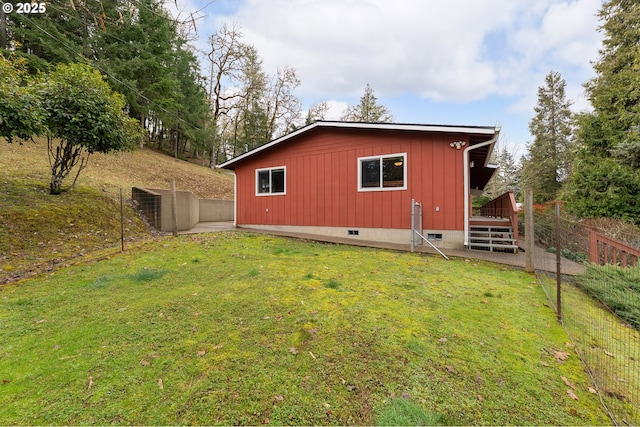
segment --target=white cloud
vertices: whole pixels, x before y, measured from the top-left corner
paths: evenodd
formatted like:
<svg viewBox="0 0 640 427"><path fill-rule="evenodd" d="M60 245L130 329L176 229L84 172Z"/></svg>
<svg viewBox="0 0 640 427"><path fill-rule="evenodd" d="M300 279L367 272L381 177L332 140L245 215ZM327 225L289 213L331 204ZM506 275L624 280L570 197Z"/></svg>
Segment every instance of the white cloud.
<svg viewBox="0 0 640 427"><path fill-rule="evenodd" d="M544 67L554 61L573 66L581 65L587 68L597 49L598 36L595 30L597 23L595 16L601 0L580 0L570 1L488 0L478 1L456 0L443 1L405 0L392 2L387 0L248 0L239 4L232 16L207 16L208 24L225 19L241 24L247 42L255 45L263 58L265 67L272 72L279 66L290 65L296 68L303 83L299 91L305 96L352 97L360 94L365 83L369 82L379 95L418 94L435 100L463 102L480 99L494 93L517 95L518 88L530 83L528 70ZM486 45L490 34L500 34L508 38L497 58L492 46Z"/></svg>
<svg viewBox="0 0 640 427"><path fill-rule="evenodd" d="M273 74L279 66L289 65L295 68L302 83L296 93L304 99L333 99L336 105L358 102L366 83L370 83L377 97L383 100L409 94L422 100L461 104L500 97L508 101L507 114L527 114L533 111L538 86L543 85L545 75L551 70L560 72L567 82L567 96L574 101L577 110L588 107L581 85L594 74L590 62L596 60L601 37L596 16L603 0L336 0L216 0L201 11L203 18L197 21L201 46L206 46L206 38L225 21L239 24L245 36L245 41L254 45L262 58L265 70ZM212 0L177 0L183 8L197 10ZM414 118L396 117L400 121L412 121Z"/></svg>

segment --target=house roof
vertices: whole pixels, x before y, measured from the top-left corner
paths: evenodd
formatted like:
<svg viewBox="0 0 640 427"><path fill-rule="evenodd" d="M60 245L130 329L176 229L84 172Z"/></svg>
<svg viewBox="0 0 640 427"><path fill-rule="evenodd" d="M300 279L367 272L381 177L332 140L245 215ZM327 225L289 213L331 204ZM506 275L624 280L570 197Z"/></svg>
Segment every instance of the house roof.
<svg viewBox="0 0 640 427"><path fill-rule="evenodd" d="M501 129L497 127L476 126L437 125L419 124L377 123L329 121L317 121L281 137L271 141L233 158L217 166L219 167L233 170L238 163L257 154L276 146L285 143L299 135L310 131L316 128L336 128L378 130L410 131L448 133L469 135L470 145L472 146L489 140L497 136ZM486 167L494 144L470 151L470 160L482 165L482 167Z"/></svg>

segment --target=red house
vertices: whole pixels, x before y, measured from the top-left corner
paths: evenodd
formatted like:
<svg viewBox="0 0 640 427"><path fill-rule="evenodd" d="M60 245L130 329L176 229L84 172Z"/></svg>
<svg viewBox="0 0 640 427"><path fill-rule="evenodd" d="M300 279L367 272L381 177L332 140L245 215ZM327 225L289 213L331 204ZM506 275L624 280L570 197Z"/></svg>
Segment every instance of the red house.
<svg viewBox="0 0 640 427"><path fill-rule="evenodd" d="M318 121L229 160L218 167L235 171L235 223L238 227L405 244L422 242L420 235L442 248L459 248L471 246L470 233L473 222L471 207L472 194L483 189L495 171L488 161L499 134L500 128L490 127L340 122Z"/></svg>

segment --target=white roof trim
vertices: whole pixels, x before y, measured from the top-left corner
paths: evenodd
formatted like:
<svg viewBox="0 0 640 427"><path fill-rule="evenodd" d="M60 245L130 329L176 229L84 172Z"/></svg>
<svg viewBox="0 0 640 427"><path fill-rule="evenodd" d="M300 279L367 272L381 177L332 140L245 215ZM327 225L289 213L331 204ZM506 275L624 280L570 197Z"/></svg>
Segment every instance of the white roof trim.
<svg viewBox="0 0 640 427"><path fill-rule="evenodd" d="M336 128L369 129L431 132L450 133L475 134L482 134L490 136L497 135L500 131L500 127L464 126L438 125L410 124L382 123L346 122L336 121L316 121L293 132L271 141L245 153L235 157L217 166L219 168L225 168L243 159L258 153L307 131L317 127Z"/></svg>

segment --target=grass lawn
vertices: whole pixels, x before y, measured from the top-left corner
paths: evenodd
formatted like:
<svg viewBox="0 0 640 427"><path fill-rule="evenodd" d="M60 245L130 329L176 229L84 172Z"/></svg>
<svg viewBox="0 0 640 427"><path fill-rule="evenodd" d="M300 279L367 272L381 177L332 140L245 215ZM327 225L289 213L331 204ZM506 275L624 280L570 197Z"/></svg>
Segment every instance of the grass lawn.
<svg viewBox="0 0 640 427"><path fill-rule="evenodd" d="M588 379L534 276L486 263L467 260L447 260L415 254L308 242L268 236L232 232L148 242L112 259L67 268L16 284L0 285L0 424L161 424L280 424L313 425L442 423L461 424L551 424L556 425L609 424L596 395L590 393Z"/></svg>
<svg viewBox="0 0 640 427"><path fill-rule="evenodd" d="M233 178L228 174L176 160L147 149L133 152L107 155L97 153L91 156L88 166L81 172L76 189L53 197L49 192L50 170L45 139L9 144L0 137L0 285L89 257L102 256L104 252L112 252L120 247L120 215L119 192L122 188L125 198L130 198L132 186L168 188L170 179L174 178L178 189L190 191L202 198L228 199L233 197ZM124 225L127 244L149 238L148 229L130 206L124 205ZM73 180L73 175L65 184L70 185Z"/></svg>

